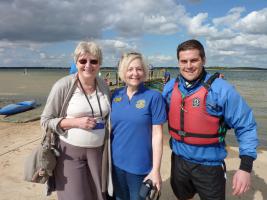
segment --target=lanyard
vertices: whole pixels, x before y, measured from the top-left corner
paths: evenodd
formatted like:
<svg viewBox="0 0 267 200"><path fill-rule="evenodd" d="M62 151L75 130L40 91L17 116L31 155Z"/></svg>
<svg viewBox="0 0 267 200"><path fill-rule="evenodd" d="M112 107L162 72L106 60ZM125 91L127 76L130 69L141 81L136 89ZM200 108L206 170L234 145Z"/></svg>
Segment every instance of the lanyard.
<svg viewBox="0 0 267 200"><path fill-rule="evenodd" d="M83 92L90 107L92 111L92 113L93 119L95 116L94 115L94 111L92 106L87 96L85 91L79 78L78 79L79 83ZM103 119L102 111L100 102L97 91L97 86L96 89L96 95L99 108L101 117Z"/></svg>

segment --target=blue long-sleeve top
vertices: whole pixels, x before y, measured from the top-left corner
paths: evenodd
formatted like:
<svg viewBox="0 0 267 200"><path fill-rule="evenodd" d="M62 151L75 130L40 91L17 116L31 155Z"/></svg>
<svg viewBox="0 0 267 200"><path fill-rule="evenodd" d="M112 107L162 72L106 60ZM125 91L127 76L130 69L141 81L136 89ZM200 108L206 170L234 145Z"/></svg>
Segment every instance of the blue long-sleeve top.
<svg viewBox="0 0 267 200"><path fill-rule="evenodd" d="M223 116L226 123L229 127L234 129L237 140L239 144L239 154L242 160L243 157L249 158L249 168L252 168L252 163L255 158L256 160L257 154L256 149L258 145L257 130L257 126L251 109L234 87L222 78L216 78L209 90L206 102L207 112L212 115L219 116ZM221 165L227 154L225 147L225 143L221 143L217 145L203 146L196 146L183 143L172 138L171 144L173 153L189 161L206 165ZM179 89L183 95L187 96L199 90L202 85L201 81L197 81L192 87L186 88L186 82L182 76L179 76L179 83L178 85ZM166 102L167 110L169 105L174 85L176 79L171 79L165 86L162 94ZM206 82L211 75L211 74L205 72L204 79ZM246 170L251 172L251 169Z"/></svg>

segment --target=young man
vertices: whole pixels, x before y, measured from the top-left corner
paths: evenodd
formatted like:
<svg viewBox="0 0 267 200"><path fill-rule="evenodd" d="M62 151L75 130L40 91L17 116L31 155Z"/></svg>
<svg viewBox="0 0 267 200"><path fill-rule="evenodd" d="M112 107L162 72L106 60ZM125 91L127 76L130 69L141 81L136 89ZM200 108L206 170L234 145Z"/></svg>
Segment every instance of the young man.
<svg viewBox="0 0 267 200"><path fill-rule="evenodd" d="M206 72L204 66L206 58L204 49L201 43L196 40L188 40L179 45L177 49L177 55L180 71L180 75L175 79L170 80L164 88L163 94L168 106L168 112L169 132L172 137L171 142L172 153L171 180L171 185L174 193L179 200L192 199L197 192L201 199L221 200L225 199L225 170L224 160L227 155L224 139L227 129L231 128L235 129L235 134L239 143L239 150L241 162L240 167L235 174L233 178L233 195L239 195L247 191L250 186L250 173L252 169L253 163L257 156L256 149L258 143L256 127L256 123L252 111L241 96L237 92L231 84L220 78L218 74L212 75Z"/></svg>

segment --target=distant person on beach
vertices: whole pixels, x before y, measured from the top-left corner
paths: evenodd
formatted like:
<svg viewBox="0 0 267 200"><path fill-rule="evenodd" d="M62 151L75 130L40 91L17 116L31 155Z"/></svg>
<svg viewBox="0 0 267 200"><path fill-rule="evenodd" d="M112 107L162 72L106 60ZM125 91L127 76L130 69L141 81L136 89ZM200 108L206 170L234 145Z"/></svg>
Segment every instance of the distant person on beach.
<svg viewBox="0 0 267 200"><path fill-rule="evenodd" d="M164 85L169 81L171 76L170 72L165 72L164 74L164 78L163 79Z"/></svg>
<svg viewBox="0 0 267 200"><path fill-rule="evenodd" d="M200 42L196 40L189 40L180 44L177 49L177 55L180 72L177 78L170 80L164 88L163 95L167 103L169 131L171 138L170 145L172 150L171 167L171 178L170 178L172 189L177 198L181 200L192 199L197 192L201 199L224 200L225 198L226 171L224 160L227 156L227 152L225 148L225 136L227 129L233 128L239 145L239 156L241 160L240 167L234 175L232 185L233 195L240 195L249 190L251 182L251 174L253 163L257 156L256 148L258 144L257 131L256 123L251 109L233 86L221 78L219 78L219 74L212 75L206 71L204 65L206 60L204 48Z"/></svg>
<svg viewBox="0 0 267 200"><path fill-rule="evenodd" d="M54 85L49 95L43 112L41 116L41 125L54 131L59 137L59 142L58 146L60 154L57 160L57 165L54 173L57 195L59 200L82 200L89 199L106 200L105 194L108 188L111 195L112 194L111 175L110 168L109 137L109 132L110 125L109 120L110 108L110 92L108 87L102 79L97 76L102 62L102 52L99 46L93 42L80 42L77 46L74 53L74 60L77 67L77 73L66 76L57 81Z"/></svg>
<svg viewBox="0 0 267 200"><path fill-rule="evenodd" d="M149 75L148 69L141 54L139 53L127 53L122 56L119 65L119 76L126 85L115 90L112 96L112 110L111 114L112 132L111 136L112 140L113 181L116 200L139 200L144 199L139 196L139 192L143 181L148 179L152 180L153 184L159 191L161 186L161 180L160 169L163 145L162 134L162 126L166 119L166 115L164 99L160 93L154 90L150 90L144 86L144 82Z"/></svg>
<svg viewBox="0 0 267 200"><path fill-rule="evenodd" d="M110 72L108 72L105 76L104 80L108 86L111 86L112 84L112 82L110 82Z"/></svg>

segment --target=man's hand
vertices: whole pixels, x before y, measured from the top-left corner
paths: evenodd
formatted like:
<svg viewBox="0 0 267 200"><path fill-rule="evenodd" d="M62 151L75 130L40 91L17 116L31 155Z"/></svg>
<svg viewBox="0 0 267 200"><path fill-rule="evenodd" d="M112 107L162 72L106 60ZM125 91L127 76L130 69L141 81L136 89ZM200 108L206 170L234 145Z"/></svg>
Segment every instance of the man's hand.
<svg viewBox="0 0 267 200"><path fill-rule="evenodd" d="M233 186L232 184L233 193L231 194L236 195L240 195L244 193L249 190L251 182L251 177L250 173L247 172L239 169L234 175L233 178Z"/></svg>

